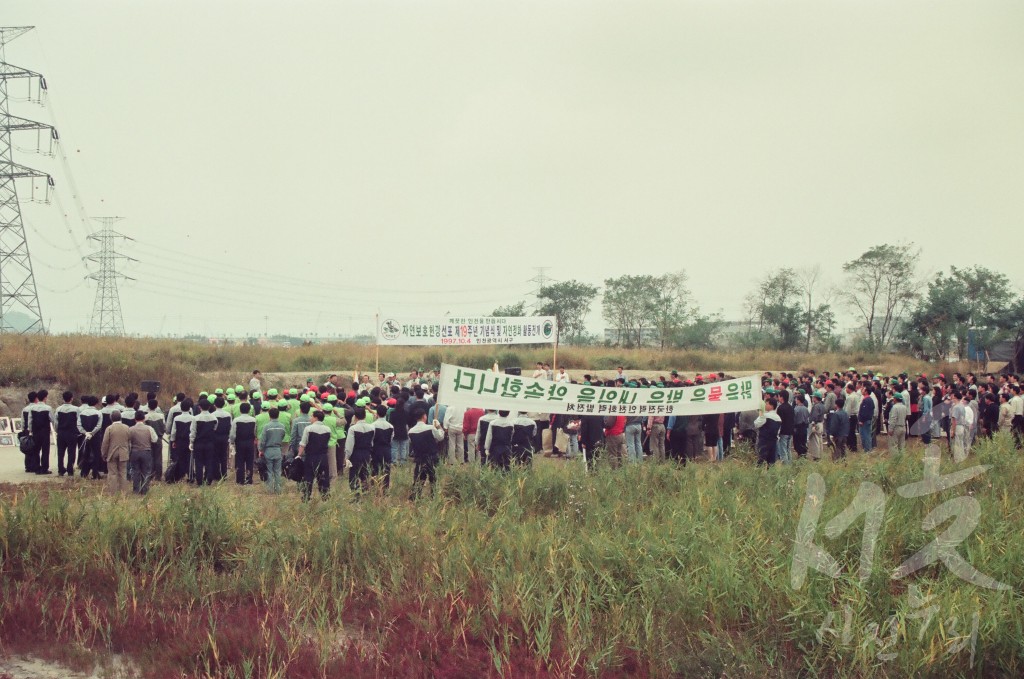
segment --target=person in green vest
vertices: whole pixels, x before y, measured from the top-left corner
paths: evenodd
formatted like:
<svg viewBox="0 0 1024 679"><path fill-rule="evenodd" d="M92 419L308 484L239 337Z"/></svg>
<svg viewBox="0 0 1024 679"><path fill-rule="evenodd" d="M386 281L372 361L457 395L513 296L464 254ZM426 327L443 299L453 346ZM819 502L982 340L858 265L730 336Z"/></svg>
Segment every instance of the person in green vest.
<svg viewBox="0 0 1024 679"><path fill-rule="evenodd" d="M282 398L276 404L279 411L279 420L286 430L286 435L284 441L281 443L285 444L285 449L290 448L291 434L291 428L292 414L290 411L290 402Z"/></svg>
<svg viewBox="0 0 1024 679"><path fill-rule="evenodd" d="M269 410L263 410L255 417L256 421L256 438L260 440L264 428L270 420Z"/></svg>

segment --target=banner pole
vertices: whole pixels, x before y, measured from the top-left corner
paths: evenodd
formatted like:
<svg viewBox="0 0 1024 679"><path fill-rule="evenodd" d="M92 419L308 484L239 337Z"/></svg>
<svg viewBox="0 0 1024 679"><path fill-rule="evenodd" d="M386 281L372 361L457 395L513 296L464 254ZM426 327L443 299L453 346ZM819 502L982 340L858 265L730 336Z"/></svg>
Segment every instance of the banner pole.
<svg viewBox="0 0 1024 679"><path fill-rule="evenodd" d="M375 371L379 376L379 354L380 356L379 334L380 330L379 325L379 311L375 316L375 343L376 347L375 366Z"/></svg>
<svg viewBox="0 0 1024 679"><path fill-rule="evenodd" d="M555 339L553 351L552 372L553 376L557 375L557 354L558 350L559 338L560 329L556 329L555 335Z"/></svg>

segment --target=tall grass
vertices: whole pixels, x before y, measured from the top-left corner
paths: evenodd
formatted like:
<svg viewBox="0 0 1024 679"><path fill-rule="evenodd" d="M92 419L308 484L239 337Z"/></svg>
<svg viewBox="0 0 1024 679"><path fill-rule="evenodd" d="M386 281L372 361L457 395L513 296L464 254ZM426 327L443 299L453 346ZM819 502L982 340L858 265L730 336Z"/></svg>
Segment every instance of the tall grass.
<svg viewBox="0 0 1024 679"><path fill-rule="evenodd" d="M256 368L268 373L303 372L318 377L329 371L353 371L372 372L376 367L376 347L357 344L330 344L302 347L215 346L181 340L104 338L85 336L25 336L7 335L0 338L0 386L59 384L80 393L105 393L112 390L122 393L138 389L141 380L159 380L165 395L183 391L191 393L213 386L203 374L218 373L223 380L245 383L249 373ZM562 347L558 355L559 365L574 370L607 370L622 365L632 371L648 372L725 370L730 371L778 370L872 368L888 373L934 371L938 368L908 358L884 354L807 354L780 352L715 352L591 347L587 348ZM553 349L549 347L467 347L459 348L381 347L379 364L382 371L405 372L414 369L434 369L444 362L479 368L518 366L528 368L538 361L551 362Z"/></svg>
<svg viewBox="0 0 1024 679"><path fill-rule="evenodd" d="M7 651L29 651L81 667L108 652L128 653L146 676L299 677L342 676L482 677L589 676L871 677L876 676L1020 676L1024 671L1024 625L1021 524L1024 463L1005 436L980 447L969 462L993 465L986 474L931 498L903 499L894 489L922 477L919 449L902 456L755 468L749 451L741 451L721 465L640 465L585 473L581 465L544 462L506 476L473 467L442 470L437 497L409 504L410 468L399 470L390 496L351 503L348 491L303 506L294 487L272 501L260 489L157 487L147 499L105 497L88 485L7 488L0 509L0 642ZM943 501L965 494L974 496L983 507L979 526L958 550L972 566L1014 588L1010 593L982 589L962 581L939 563L900 581L888 574L936 535L921 528L923 516ZM836 580L814 571L800 590L789 584L793 545L808 475L822 472L828 487L817 540L844 568ZM888 500L873 568L864 583L857 578L863 523L832 539L824 537L824 525L847 505L865 480L882 486ZM926 627L907 601L912 584L939 609ZM946 655L969 631L973 612L980 613L973 669L970 650ZM897 642L885 650L873 637L887 637L890 618ZM835 633L816 634L832 611ZM843 640L844 618L849 617L851 634Z"/></svg>

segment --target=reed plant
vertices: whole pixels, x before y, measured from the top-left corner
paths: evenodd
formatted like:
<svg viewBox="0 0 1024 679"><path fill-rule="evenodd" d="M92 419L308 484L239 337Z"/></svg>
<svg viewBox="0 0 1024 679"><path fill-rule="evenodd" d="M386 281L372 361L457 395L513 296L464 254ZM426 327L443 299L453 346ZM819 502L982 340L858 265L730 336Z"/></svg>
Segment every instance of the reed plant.
<svg viewBox="0 0 1024 679"><path fill-rule="evenodd" d="M143 676L287 677L802 676L808 677L1021 676L1024 672L1024 607L1022 601L1024 463L1006 435L979 444L966 464L990 465L983 474L929 497L903 498L896 489L923 477L919 446L903 455L851 455L849 459L757 468L751 451L740 446L723 464L638 464L619 469L545 460L507 474L471 466L441 469L436 495L410 503L411 468L396 468L391 492L353 500L347 488L335 488L330 499L303 504L293 483L283 496L269 496L261 488L156 486L148 497L110 497L86 481L3 488L0 506L0 642L4 651L30 653L82 669L122 653ZM965 582L940 560L901 580L891 573L945 528L923 529L928 512L958 496L973 498L981 507L978 526L957 550L967 564L1011 588L997 591ZM887 502L870 571L860 578L864 521L828 538L824 526L846 507L865 482L879 486ZM813 570L800 588L791 581L797 525L806 502L822 503L821 523L814 540L841 564L835 578ZM821 497L807 497L810 474L821 474L828 491ZM943 474L957 470L947 459Z"/></svg>
<svg viewBox="0 0 1024 679"><path fill-rule="evenodd" d="M430 347L381 347L378 364L374 345L334 343L289 348L264 346L218 346L191 341L163 339L131 339L88 336L4 336L0 341L0 387L60 386L81 393L105 394L114 391L122 394L138 390L142 380L159 380L163 397L182 391L193 394L202 389L246 382L254 368L267 373L300 373L319 379L331 372L350 374L356 370L369 374L377 370L401 374L414 369L429 370L439 367L442 362L483 369L498 363L501 368L519 366L529 375L535 362L552 362L552 346L434 348ZM736 373L767 370L844 370L848 367L873 370L887 374L951 371L958 366L927 364L901 355L856 353L812 354L766 351L723 352L645 349L632 350L613 347L561 347L557 362L580 378L582 371L612 370L621 365L634 374L666 375L673 369L692 372L721 370ZM286 378L268 375L273 386L284 386Z"/></svg>

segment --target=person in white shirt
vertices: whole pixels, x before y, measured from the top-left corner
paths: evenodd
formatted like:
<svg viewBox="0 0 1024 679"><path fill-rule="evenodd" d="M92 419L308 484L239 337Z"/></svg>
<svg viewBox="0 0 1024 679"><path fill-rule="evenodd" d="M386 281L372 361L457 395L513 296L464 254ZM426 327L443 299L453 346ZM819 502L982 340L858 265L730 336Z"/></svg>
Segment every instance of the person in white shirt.
<svg viewBox="0 0 1024 679"><path fill-rule="evenodd" d="M559 368L559 372L556 378L556 383L562 383L567 384L571 382L570 378L565 369L563 368Z"/></svg>
<svg viewBox="0 0 1024 679"><path fill-rule="evenodd" d="M255 370L252 372L252 376L249 382L249 391L262 391L261 384L261 373L259 370Z"/></svg>
<svg viewBox="0 0 1024 679"><path fill-rule="evenodd" d="M465 440L463 432L463 419L466 412L465 408L450 405L445 408L443 427L448 433L448 463L454 465L463 463L465 451Z"/></svg>
<svg viewBox="0 0 1024 679"><path fill-rule="evenodd" d="M1024 398L1021 394L1021 386L1014 383L1011 387L1012 396L1009 401L1013 413L1012 428L1015 445L1017 450L1021 450L1024 443Z"/></svg>
<svg viewBox="0 0 1024 679"><path fill-rule="evenodd" d="M532 375L533 379L546 379L546 371L542 362L538 362L534 371Z"/></svg>

